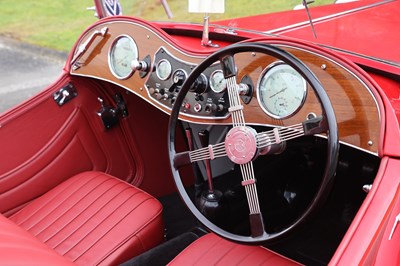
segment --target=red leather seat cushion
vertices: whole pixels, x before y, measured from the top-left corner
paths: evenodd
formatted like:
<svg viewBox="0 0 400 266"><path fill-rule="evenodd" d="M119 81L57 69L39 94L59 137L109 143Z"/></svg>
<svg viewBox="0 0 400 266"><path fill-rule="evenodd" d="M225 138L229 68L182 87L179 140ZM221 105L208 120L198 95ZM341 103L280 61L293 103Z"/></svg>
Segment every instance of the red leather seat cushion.
<svg viewBox="0 0 400 266"><path fill-rule="evenodd" d="M214 234L210 233L198 239L181 252L169 265L171 266L184 265L254 265L271 265L275 266L286 265L301 265L291 260L260 246L250 246L237 244L226 240Z"/></svg>
<svg viewBox="0 0 400 266"><path fill-rule="evenodd" d="M43 243L36 239L29 233L12 222L0 214L0 265L56 265L60 266L67 265L74 265L68 259L64 258Z"/></svg>
<svg viewBox="0 0 400 266"><path fill-rule="evenodd" d="M164 228L161 215L162 207L158 201L148 194L118 179L100 172L87 172L76 175L29 204L17 213L10 217L12 221L29 232L52 249L63 256L80 265L108 264L115 264L120 263L155 246L163 241Z"/></svg>

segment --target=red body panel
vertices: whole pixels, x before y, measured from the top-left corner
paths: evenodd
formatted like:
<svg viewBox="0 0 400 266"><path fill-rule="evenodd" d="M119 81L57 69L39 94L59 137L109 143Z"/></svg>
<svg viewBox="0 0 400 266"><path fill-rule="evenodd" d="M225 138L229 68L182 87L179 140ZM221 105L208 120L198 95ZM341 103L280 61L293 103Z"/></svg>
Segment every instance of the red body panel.
<svg viewBox="0 0 400 266"><path fill-rule="evenodd" d="M349 52L351 56L358 54L362 56L373 57L380 60L385 60L389 61L386 65L379 62L365 62L365 59L357 59L356 62L363 63L398 74L400 74L400 53L398 47L400 40L400 34L397 34L396 25L400 25L400 18L399 14L400 6L400 1L366 0L342 4L332 5L328 8L324 7L309 8L314 23L317 39L314 38L310 24L305 10L288 11L284 12L231 20L227 21L217 22L218 25L232 26L243 29L254 30L260 32L292 37L341 50Z"/></svg>
<svg viewBox="0 0 400 266"><path fill-rule="evenodd" d="M382 160L380 170L374 182L373 188L369 193L364 203L358 212L340 245L330 263L332 265L374 265L378 252L386 253L395 249L398 244L394 242L398 238L398 233L392 242L388 243L388 236L393 224L393 212L397 215L397 212L391 210L398 199L398 187L392 185L398 182L398 174L400 171L400 160L385 158ZM392 257L383 257L380 254L379 259L380 264L375 265L397 265L392 263L397 260L400 251L398 248ZM384 248L390 249L386 251L380 250L382 244ZM395 243L394 247L391 243Z"/></svg>
<svg viewBox="0 0 400 266"><path fill-rule="evenodd" d="M97 81L92 83L91 78L73 76L69 63L76 50L74 46L66 63L62 78L52 86L31 100L0 117L0 144L3 153L9 156L0 166L0 212L11 215L26 205L25 212L37 212L36 206L28 203L77 173L89 170L96 170L111 174L140 187L157 198L175 191L169 167L166 132L168 131L168 115L151 106L147 102L99 76ZM367 84L379 110L380 130L379 151L374 155L382 161L372 187L331 261L331 265L398 265L400 261L400 232L395 231L392 240L388 239L395 220L400 211L400 190L399 185L400 155L400 35L397 28L400 23L400 0L366 0L309 9L318 38L314 38L305 9L215 22L210 32L218 37L214 42L224 47L238 41L263 41L267 43L282 44L286 41L335 61L353 73L361 83ZM170 23L142 23L188 54L204 57L219 49L200 46L201 25ZM112 103L112 95L121 91L131 113L109 132L105 130L96 112L101 107L96 97L100 96ZM60 109L49 95L70 81L77 82L79 97ZM114 20L131 21L131 17L104 18L93 25L82 35L77 44L84 39L86 33L101 23ZM196 249L184 256L183 264L187 264L186 259L203 259ZM220 240L211 235L205 244L200 242L203 248ZM220 242L222 250L229 249L235 244ZM192 171L188 168L186 183L193 182ZM185 146L184 136L178 135L177 145ZM162 240L158 237L154 243L148 238L150 248ZM222 256L223 262L232 263L229 257ZM227 28L234 28L234 34L225 32ZM20 213L10 218L18 222ZM217 252L209 263L222 254ZM157 221L156 227L161 229L161 221ZM57 112L58 116L45 116ZM139 221L133 216L131 223ZM191 33L181 35L178 31ZM50 251L49 263L53 256ZM142 251L136 241L135 246ZM64 213L69 211L58 209Z"/></svg>

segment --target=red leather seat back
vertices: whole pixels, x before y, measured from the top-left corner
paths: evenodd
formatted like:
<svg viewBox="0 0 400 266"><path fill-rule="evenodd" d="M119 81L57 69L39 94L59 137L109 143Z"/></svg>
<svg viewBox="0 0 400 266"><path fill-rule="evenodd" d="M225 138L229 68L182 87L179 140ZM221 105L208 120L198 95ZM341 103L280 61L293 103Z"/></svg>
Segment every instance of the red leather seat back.
<svg viewBox="0 0 400 266"><path fill-rule="evenodd" d="M69 265L73 265L73 263L67 259L62 257L53 250L35 238L29 233L18 226L0 214L0 265L56 265L60 266Z"/></svg>
<svg viewBox="0 0 400 266"><path fill-rule="evenodd" d="M222 265L262 265L281 266L286 265L290 266L299 264L289 259L260 246L250 246L237 244L226 240L214 234L210 233L198 239L181 252L169 265L171 266L198 265Z"/></svg>
<svg viewBox="0 0 400 266"><path fill-rule="evenodd" d="M61 255L80 265L87 265L102 264L106 265L120 263L155 246L163 241L164 230L161 213L163 208L158 201L148 194L118 179L100 172L86 172L73 177L31 203L9 218L15 223L28 231L38 239Z"/></svg>

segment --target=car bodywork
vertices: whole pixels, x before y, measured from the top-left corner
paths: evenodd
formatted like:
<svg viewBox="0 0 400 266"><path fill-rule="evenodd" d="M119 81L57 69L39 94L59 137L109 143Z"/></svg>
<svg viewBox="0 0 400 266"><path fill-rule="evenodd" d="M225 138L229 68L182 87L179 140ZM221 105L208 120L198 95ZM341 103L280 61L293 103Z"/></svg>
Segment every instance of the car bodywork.
<svg viewBox="0 0 400 266"><path fill-rule="evenodd" d="M211 76L222 67L217 63L211 63L204 69L205 85L196 79L199 87L188 87L188 95L179 102L178 92L198 66L204 64L208 57L226 48L240 49L241 45L262 43L285 51L306 65L321 84L333 108L340 147L336 159L326 159L326 147L331 132L313 132L292 140L282 139L286 146L255 159L257 184L263 210L272 214L264 217L266 231L284 230L285 234L267 243L268 247L304 264L330 265L399 265L400 244L397 224L400 211L399 184L400 160L399 100L400 94L400 53L398 47L400 36L395 30L400 23L398 13L400 1L386 0L367 0L311 8L315 38L306 11L296 10L213 22L209 29L209 37L219 48L200 45L204 26L192 23L150 22L127 16L104 17L84 31L71 51L59 80L33 98L0 116L0 139L3 159L0 165L1 212L7 216L76 173L88 170L104 171L130 183L161 199L176 192L170 168L171 155L168 149L169 141L180 151L187 151L193 141L196 148L203 146L196 132L206 129L210 132L210 144L223 141L232 124L228 94L210 86ZM236 80L250 88L241 97L246 123L259 133L291 126L326 114L320 97L307 80L307 92L296 110L289 115L280 116L264 106L261 97L264 76L282 59L258 51L228 52L235 53ZM247 204L237 167L229 160L222 161L212 160L214 185L221 183L224 196L228 198L230 212L220 227L236 230L239 225L229 221L238 216L247 218ZM132 40L137 49L127 48L136 53L135 64L121 67L132 71L115 69L125 58L118 58L113 67L113 50L121 39ZM315 199L325 168L333 165L334 170L315 207L300 223L286 229ZM189 188L203 178L207 187L207 167L200 165L194 171L186 167L181 170L182 186ZM174 142L168 137L170 116L177 100L179 111L179 129L174 133ZM185 129L190 129L194 137L187 137ZM270 201L276 206L267 206Z"/></svg>

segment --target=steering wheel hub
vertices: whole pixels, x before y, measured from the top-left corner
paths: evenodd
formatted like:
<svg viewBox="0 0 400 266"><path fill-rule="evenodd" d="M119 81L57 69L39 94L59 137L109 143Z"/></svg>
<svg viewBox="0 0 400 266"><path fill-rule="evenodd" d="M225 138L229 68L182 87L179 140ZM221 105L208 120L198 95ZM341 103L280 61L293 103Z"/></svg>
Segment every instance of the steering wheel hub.
<svg viewBox="0 0 400 266"><path fill-rule="evenodd" d="M257 143L256 138L257 132L253 129L249 127L241 126L233 127L228 133L225 140L225 147L228 158L233 162L237 164L245 164L249 162L254 158L257 153Z"/></svg>

